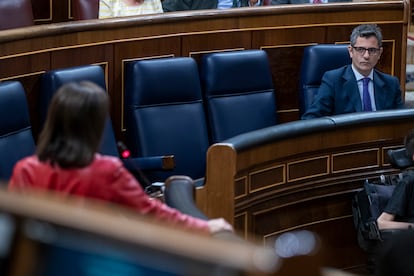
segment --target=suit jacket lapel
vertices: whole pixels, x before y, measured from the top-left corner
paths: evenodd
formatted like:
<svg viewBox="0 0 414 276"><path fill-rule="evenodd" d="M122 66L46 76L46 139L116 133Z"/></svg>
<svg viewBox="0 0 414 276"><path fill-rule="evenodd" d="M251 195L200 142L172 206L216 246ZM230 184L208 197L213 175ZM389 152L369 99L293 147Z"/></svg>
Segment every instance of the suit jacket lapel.
<svg viewBox="0 0 414 276"><path fill-rule="evenodd" d="M381 110L385 108L383 105L387 100L387 94L384 90L385 83L384 82L380 75L374 70L373 78L374 86L374 96L375 100L376 110Z"/></svg>
<svg viewBox="0 0 414 276"><path fill-rule="evenodd" d="M343 87L343 88L344 93L347 93L349 99L349 103L344 103L344 105L349 105L354 107L356 113L357 112L362 111L362 105L358 86L354 73L353 73L351 65L348 65L343 76L345 80Z"/></svg>

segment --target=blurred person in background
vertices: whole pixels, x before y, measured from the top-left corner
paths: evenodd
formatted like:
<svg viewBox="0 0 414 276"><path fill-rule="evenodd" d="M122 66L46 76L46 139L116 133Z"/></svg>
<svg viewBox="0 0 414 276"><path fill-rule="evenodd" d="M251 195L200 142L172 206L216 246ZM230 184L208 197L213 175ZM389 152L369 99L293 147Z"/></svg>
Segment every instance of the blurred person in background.
<svg viewBox="0 0 414 276"><path fill-rule="evenodd" d="M163 11L161 3L161 0L99 0L99 17L100 19L116 17L125 16L129 16L145 14L149 14L162 13Z"/></svg>

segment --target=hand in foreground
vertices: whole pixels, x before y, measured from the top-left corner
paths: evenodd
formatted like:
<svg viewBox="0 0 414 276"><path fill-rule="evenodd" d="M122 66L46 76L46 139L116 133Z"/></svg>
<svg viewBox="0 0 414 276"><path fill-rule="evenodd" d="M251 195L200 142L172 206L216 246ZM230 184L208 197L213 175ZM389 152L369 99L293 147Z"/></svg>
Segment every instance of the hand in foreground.
<svg viewBox="0 0 414 276"><path fill-rule="evenodd" d="M234 231L232 225L222 218L217 218L219 219L212 219L208 221L208 224L211 235L212 234L222 231L229 231L233 232Z"/></svg>

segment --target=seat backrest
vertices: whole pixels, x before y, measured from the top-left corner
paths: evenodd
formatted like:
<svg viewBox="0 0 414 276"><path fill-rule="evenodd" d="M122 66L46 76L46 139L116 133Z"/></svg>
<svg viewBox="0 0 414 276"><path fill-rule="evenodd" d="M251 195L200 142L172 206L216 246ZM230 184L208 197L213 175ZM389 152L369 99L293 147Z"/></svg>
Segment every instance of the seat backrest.
<svg viewBox="0 0 414 276"><path fill-rule="evenodd" d="M34 25L34 19L31 0L4 0L0 2L0 30L2 30L14 28L25 27Z"/></svg>
<svg viewBox="0 0 414 276"><path fill-rule="evenodd" d="M331 70L338 68L351 63L351 59L348 50L348 45L340 44L321 44L317 45L313 45L305 47L301 66L299 95L300 103L300 115L304 114L308 109L312 103L321 83L322 77L325 72Z"/></svg>
<svg viewBox="0 0 414 276"><path fill-rule="evenodd" d="M74 20L83 20L94 19L98 19L99 15L99 0L71 0L72 8L72 12Z"/></svg>
<svg viewBox="0 0 414 276"><path fill-rule="evenodd" d="M207 115L212 142L218 142L239 134L274 125L277 123L276 104L275 93L272 81L272 77L266 52L262 50L244 50L242 51L235 51L214 53L203 56L201 63L201 80L207 111Z"/></svg>
<svg viewBox="0 0 414 276"><path fill-rule="evenodd" d="M393 168L403 170L414 166L414 161L411 156L408 155L405 149L406 148L400 148L398 149L390 149L387 151L387 155L389 162Z"/></svg>
<svg viewBox="0 0 414 276"><path fill-rule="evenodd" d="M135 61L126 63L125 74L125 114L126 140L133 156L144 157L162 155L175 155L175 166L173 170L166 172L147 174L151 181L164 181L169 175L187 175L195 179L203 177L205 173L206 154L209 144L207 128L202 98L198 69L195 60L189 57L180 57L178 58L165 58Z"/></svg>
<svg viewBox="0 0 414 276"><path fill-rule="evenodd" d="M0 180L7 180L10 178L14 166L17 161L27 156L34 154L35 150L35 144L30 121L28 107L25 90L19 81L5 81L0 83Z"/></svg>
<svg viewBox="0 0 414 276"><path fill-rule="evenodd" d="M40 124L43 125L47 115L49 104L53 96L59 87L68 82L87 80L95 83L106 90L105 76L102 67L95 65L83 65L81 66L71 67L67 68L51 70L43 74L41 78L41 85L40 100L39 104L40 108ZM119 156L119 154L116 142L115 135L110 118L108 118L105 127L100 152L107 155Z"/></svg>

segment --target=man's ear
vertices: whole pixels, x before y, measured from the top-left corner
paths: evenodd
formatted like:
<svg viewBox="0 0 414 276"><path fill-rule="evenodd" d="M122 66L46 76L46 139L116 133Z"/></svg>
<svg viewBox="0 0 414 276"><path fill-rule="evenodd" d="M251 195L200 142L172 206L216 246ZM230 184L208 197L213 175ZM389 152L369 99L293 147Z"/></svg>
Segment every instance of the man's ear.
<svg viewBox="0 0 414 276"><path fill-rule="evenodd" d="M351 59L353 54L352 50L352 46L350 45L348 45L347 49L348 47L348 52Z"/></svg>
<svg viewBox="0 0 414 276"><path fill-rule="evenodd" d="M380 50L380 52L378 56L379 58L382 54L383 52L383 48L381 45ZM414 158L414 157L413 156L413 158Z"/></svg>

